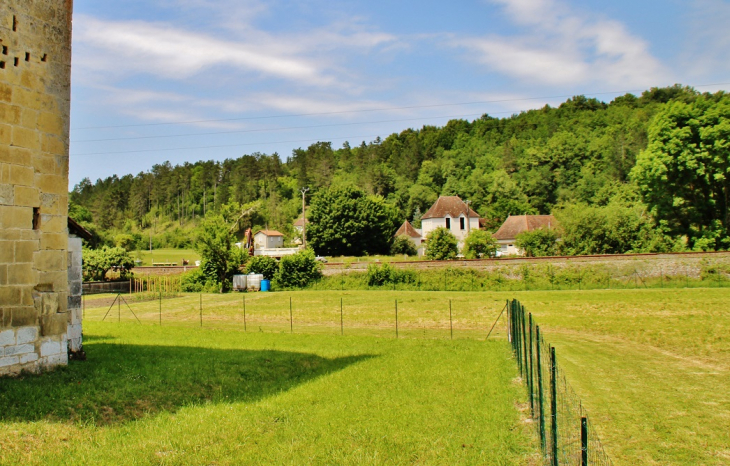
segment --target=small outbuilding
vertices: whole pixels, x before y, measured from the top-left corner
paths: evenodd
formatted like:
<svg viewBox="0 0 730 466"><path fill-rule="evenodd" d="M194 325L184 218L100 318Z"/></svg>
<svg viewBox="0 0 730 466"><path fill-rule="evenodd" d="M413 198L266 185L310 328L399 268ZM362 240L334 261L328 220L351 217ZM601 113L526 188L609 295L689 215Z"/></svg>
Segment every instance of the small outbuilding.
<svg viewBox="0 0 730 466"><path fill-rule="evenodd" d="M284 236L281 232L274 230L260 230L254 235L254 239L255 249L267 249L282 248L284 244Z"/></svg>
<svg viewBox="0 0 730 466"><path fill-rule="evenodd" d="M493 236L498 242L500 255L524 255L524 251L520 250L515 244L517 236L521 233L528 231L532 231L543 228L550 229L555 229L559 224L553 215L519 215L517 216L509 216Z"/></svg>

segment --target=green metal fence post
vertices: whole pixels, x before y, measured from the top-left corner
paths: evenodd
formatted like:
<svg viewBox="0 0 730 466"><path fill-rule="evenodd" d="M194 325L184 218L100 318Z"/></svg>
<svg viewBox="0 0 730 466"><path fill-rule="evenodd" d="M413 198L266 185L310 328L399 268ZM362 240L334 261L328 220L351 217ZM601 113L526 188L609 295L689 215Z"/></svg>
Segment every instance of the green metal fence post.
<svg viewBox="0 0 730 466"><path fill-rule="evenodd" d="M588 466L588 435L587 418L582 416L581 421L581 466Z"/></svg>
<svg viewBox="0 0 730 466"><path fill-rule="evenodd" d="M529 337L529 368L528 366L529 375L528 379L529 383L529 396L531 413L531 417L534 418L535 416L534 401L533 391L534 387L533 374L534 376L533 367L533 326L532 315L533 314L529 313L528 321Z"/></svg>
<svg viewBox="0 0 730 466"><path fill-rule="evenodd" d="M523 348L524 370L525 384L529 386L529 369L527 341L527 329L526 312L524 306L522 306L522 340Z"/></svg>
<svg viewBox="0 0 730 466"><path fill-rule="evenodd" d="M542 451L546 453L545 423L545 419L543 389L543 385L541 351L541 345L540 330L539 326L536 326L536 336L537 366L538 392L539 414L539 428Z"/></svg>
<svg viewBox="0 0 730 466"><path fill-rule="evenodd" d="M550 367L551 411L551 446L552 466L559 466L558 450L557 399L557 371L556 364L555 347L550 347Z"/></svg>

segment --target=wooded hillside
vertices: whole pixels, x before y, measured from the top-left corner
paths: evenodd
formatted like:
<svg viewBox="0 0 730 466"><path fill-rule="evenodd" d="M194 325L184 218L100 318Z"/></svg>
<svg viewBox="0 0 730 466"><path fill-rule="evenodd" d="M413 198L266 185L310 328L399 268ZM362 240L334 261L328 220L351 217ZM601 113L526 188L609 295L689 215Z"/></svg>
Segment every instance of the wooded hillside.
<svg viewBox="0 0 730 466"><path fill-rule="evenodd" d="M155 246L185 247L190 240L186 232L204 214L258 201L262 207L249 221L254 227L266 225L292 235L291 222L301 213L300 187L310 187L309 197L326 187L355 185L372 195L382 196L401 216L419 224L420 217L440 195L456 195L472 201L472 206L495 230L509 214L557 214L571 234L584 235L584 228L605 229L602 235L629 235L612 239L615 246L577 245L574 252L617 252L700 247L706 249L727 248L728 140L730 124L729 98L723 93L703 94L679 85L668 88L654 88L637 97L628 93L607 103L577 95L556 108L548 106L502 119L485 115L473 121L453 120L443 127L423 126L352 147L348 142L335 149L328 141L295 150L286 161L280 155L256 153L221 162L203 161L173 166L169 163L153 166L148 172L79 183L71 193L71 214L99 233L101 242L113 243L115 235L127 235L143 249L149 240L146 230L152 229ZM640 153L656 158L675 143L700 156L695 162L677 169L676 184L681 185L682 174L691 169L699 174L686 189L703 191L703 209L715 210L717 214L693 215L692 199L687 199L683 209L672 209L659 200L673 193L662 193L661 175L668 170L647 161L635 170ZM705 170L707 163L700 155L714 151L712 170ZM690 124L706 114L704 127ZM716 184L703 188L701 178ZM674 139L672 134L687 134L691 137Z"/></svg>

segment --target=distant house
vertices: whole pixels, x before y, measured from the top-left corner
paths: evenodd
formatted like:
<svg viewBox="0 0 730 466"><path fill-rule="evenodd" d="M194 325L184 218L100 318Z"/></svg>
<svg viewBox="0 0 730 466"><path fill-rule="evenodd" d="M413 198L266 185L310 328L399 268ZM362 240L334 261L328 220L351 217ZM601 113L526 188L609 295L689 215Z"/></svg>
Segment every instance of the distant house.
<svg viewBox="0 0 730 466"><path fill-rule="evenodd" d="M543 228L549 229L553 229L557 227L558 223L554 216L550 215L520 215L516 216L509 216L493 236L498 242L500 255L522 255L525 253L515 246L516 237L521 233L527 231L532 231Z"/></svg>
<svg viewBox="0 0 730 466"><path fill-rule="evenodd" d="M303 230L305 224L305 220L300 216L293 224L294 229L299 233L301 234ZM308 225L310 223L309 220L306 220L306 224Z"/></svg>
<svg viewBox="0 0 730 466"><path fill-rule="evenodd" d="M275 230L259 230L254 236L254 241L255 249L265 249L282 248L284 243L284 236L282 233Z"/></svg>
<svg viewBox="0 0 730 466"><path fill-rule="evenodd" d="M457 239L460 249L469 231L480 229L480 216L457 196L440 196L427 212L421 217L421 229L416 229L407 221L400 227L395 236L406 235L413 241L421 256L424 252L423 244L430 232L440 227L448 229Z"/></svg>
<svg viewBox="0 0 730 466"><path fill-rule="evenodd" d="M421 217L421 235L425 239L429 233L439 227L443 227L451 231L457 239L461 246L464 240L470 231L479 229L479 224L480 216L463 201L457 196L440 196L430 209Z"/></svg>
<svg viewBox="0 0 730 466"><path fill-rule="evenodd" d="M419 256L421 253L421 246L423 239L419 230L415 229L410 222L406 220L397 231L394 236L397 237L404 235L408 237L413 243L417 251L419 251Z"/></svg>

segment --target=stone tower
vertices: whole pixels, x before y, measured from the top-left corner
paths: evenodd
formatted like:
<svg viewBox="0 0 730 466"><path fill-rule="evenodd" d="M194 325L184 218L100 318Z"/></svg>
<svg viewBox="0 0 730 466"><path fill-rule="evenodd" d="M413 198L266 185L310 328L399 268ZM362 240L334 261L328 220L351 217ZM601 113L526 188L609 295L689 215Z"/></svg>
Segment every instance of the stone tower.
<svg viewBox="0 0 730 466"><path fill-rule="evenodd" d="M67 332L72 319L68 312L68 283L67 272L68 236L67 229L72 0L0 0L0 375L68 363L68 337Z"/></svg>

